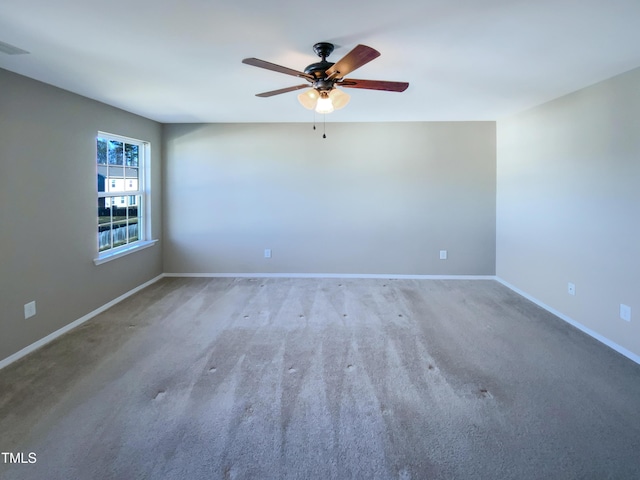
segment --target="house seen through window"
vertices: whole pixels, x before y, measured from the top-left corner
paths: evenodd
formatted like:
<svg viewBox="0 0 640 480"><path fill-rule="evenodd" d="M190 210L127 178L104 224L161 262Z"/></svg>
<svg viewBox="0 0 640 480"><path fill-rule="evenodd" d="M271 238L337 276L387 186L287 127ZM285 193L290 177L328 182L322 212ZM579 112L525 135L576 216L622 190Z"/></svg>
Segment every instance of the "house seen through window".
<svg viewBox="0 0 640 480"><path fill-rule="evenodd" d="M144 240L144 220L146 215L144 197L145 174L144 163L149 145L142 141L101 133L97 136L97 182L98 186L97 215L97 234L98 252L105 253L115 252L136 242Z"/></svg>

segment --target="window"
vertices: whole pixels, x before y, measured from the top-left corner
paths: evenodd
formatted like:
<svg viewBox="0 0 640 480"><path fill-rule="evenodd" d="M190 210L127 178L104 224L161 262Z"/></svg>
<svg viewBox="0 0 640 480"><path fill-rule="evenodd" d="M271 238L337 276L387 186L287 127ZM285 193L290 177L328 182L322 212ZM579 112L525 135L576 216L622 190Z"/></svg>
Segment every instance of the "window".
<svg viewBox="0 0 640 480"><path fill-rule="evenodd" d="M155 243L149 241L148 229L149 225L148 218L149 214L146 204L147 165L149 154L149 144L142 141L99 132L97 139L97 173L98 177L97 222L97 241L98 257L95 262L100 264L102 259L119 256L137 246L144 246ZM109 189L104 187L110 185Z"/></svg>

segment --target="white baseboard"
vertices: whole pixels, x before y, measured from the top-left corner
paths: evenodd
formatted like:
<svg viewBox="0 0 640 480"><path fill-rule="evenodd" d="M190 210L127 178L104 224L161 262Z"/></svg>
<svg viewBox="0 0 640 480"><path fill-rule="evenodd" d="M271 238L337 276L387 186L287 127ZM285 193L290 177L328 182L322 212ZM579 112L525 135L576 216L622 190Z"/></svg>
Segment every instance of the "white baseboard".
<svg viewBox="0 0 640 480"><path fill-rule="evenodd" d="M492 275L413 275L391 274L357 274L335 273L165 273L164 277L182 277L225 278L328 278L355 279L406 279L429 280L492 280L496 277Z"/></svg>
<svg viewBox="0 0 640 480"><path fill-rule="evenodd" d="M547 305L511 284L496 276L495 280L515 292L556 316L609 347L638 364L640 364L640 356L626 349L607 338L583 325L564 314Z"/></svg>
<svg viewBox="0 0 640 480"><path fill-rule="evenodd" d="M43 338L35 342L6 358L0 361L0 369L1 369L25 356L82 324L120 302L164 277L164 273L136 287L104 305L63 327L55 331Z"/></svg>

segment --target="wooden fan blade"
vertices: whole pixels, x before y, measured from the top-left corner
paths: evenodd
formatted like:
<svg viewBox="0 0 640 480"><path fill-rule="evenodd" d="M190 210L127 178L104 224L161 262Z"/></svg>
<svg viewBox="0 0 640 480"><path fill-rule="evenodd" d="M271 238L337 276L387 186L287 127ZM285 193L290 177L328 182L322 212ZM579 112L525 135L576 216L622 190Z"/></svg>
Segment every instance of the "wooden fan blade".
<svg viewBox="0 0 640 480"><path fill-rule="evenodd" d="M375 90L398 92L403 92L409 87L409 82L382 81L374 80L358 80L349 78L335 84L338 86L349 88L357 88Z"/></svg>
<svg viewBox="0 0 640 480"><path fill-rule="evenodd" d="M262 60L255 58L246 58L242 60L242 63L253 66L277 72L299 77L309 79L307 80L312 80L315 78L313 76L300 71L299 71L275 64Z"/></svg>
<svg viewBox="0 0 640 480"><path fill-rule="evenodd" d="M339 79L376 58L381 55L378 51L370 47L363 45L358 45L348 53L325 72L327 76Z"/></svg>
<svg viewBox="0 0 640 480"><path fill-rule="evenodd" d="M311 87L307 84L301 84L303 85L299 85L272 91L264 92L265 93L256 94L257 97L265 98L280 94L289 92L305 88L309 88Z"/></svg>

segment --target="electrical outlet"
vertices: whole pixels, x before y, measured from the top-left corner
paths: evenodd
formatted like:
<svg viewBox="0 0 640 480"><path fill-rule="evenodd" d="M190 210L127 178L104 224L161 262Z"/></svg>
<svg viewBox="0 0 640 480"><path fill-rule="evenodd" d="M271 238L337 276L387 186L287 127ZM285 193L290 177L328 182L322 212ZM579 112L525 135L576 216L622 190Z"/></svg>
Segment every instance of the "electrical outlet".
<svg viewBox="0 0 640 480"><path fill-rule="evenodd" d="M631 320L631 307L627 305L623 304L620 304L620 318L628 322L632 321Z"/></svg>
<svg viewBox="0 0 640 480"><path fill-rule="evenodd" d="M32 301L24 305L24 318L27 319L36 315L36 301Z"/></svg>
<svg viewBox="0 0 640 480"><path fill-rule="evenodd" d="M439 258L442 260L446 260L447 258L447 250L440 250L439 254Z"/></svg>
<svg viewBox="0 0 640 480"><path fill-rule="evenodd" d="M271 258L272 255L271 250L272 249L265 249L264 252L264 258Z"/></svg>
<svg viewBox="0 0 640 480"><path fill-rule="evenodd" d="M575 284L574 284L570 282L568 284L568 294L573 295L577 294L576 293L576 289Z"/></svg>

